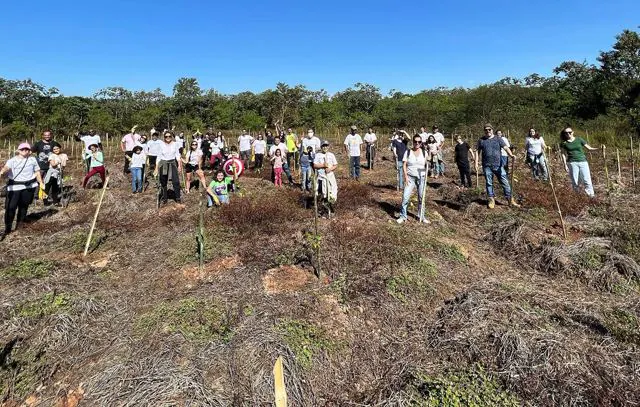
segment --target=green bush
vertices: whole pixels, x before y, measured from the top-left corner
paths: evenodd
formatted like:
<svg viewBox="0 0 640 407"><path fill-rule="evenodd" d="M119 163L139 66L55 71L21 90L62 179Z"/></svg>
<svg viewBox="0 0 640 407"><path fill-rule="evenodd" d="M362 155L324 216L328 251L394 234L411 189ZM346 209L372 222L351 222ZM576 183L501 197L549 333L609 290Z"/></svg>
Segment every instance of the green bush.
<svg viewBox="0 0 640 407"><path fill-rule="evenodd" d="M13 315L25 318L40 318L46 316L65 313L71 309L71 296L65 293L58 293L50 292L45 294L41 297L35 300L29 300L19 304L13 309Z"/></svg>
<svg viewBox="0 0 640 407"><path fill-rule="evenodd" d="M1 270L0 271L0 280L7 279L23 279L25 280L41 278L45 277L50 274L51 270L55 268L55 263L51 261L38 259L25 259Z"/></svg>
<svg viewBox="0 0 640 407"><path fill-rule="evenodd" d="M313 356L318 352L331 350L337 345L327 337L323 330L305 321L285 319L279 322L276 327L276 331L282 336L284 341L294 354L299 365L305 369L311 367Z"/></svg>

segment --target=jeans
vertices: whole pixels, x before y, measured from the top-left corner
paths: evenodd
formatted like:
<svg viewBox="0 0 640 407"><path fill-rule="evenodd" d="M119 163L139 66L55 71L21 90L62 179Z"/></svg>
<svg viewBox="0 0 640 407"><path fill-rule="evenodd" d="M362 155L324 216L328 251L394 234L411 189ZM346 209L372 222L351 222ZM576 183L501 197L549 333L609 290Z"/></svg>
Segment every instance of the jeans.
<svg viewBox="0 0 640 407"><path fill-rule="evenodd" d="M312 170L310 166L306 167L301 167L301 189L304 190L310 190L312 174Z"/></svg>
<svg viewBox="0 0 640 407"><path fill-rule="evenodd" d="M216 197L217 197L220 204L228 204L229 202L229 196L227 195L217 195L216 193ZM212 198L209 194L207 194L208 206L209 207L213 206L214 204L214 202Z"/></svg>
<svg viewBox="0 0 640 407"><path fill-rule="evenodd" d="M142 177L142 168L138 167L139 168L135 168L131 167L130 170L132 177L132 192L142 192L143 188Z"/></svg>
<svg viewBox="0 0 640 407"><path fill-rule="evenodd" d="M413 192L414 188L417 188L418 196L418 209L419 217L424 217L424 208L422 208L422 195L425 178L424 176L418 177L408 175L408 183L404 186L400 217L406 219L407 219L407 209L411 196Z"/></svg>
<svg viewBox="0 0 640 407"><path fill-rule="evenodd" d="M371 170L373 167L375 156L376 151L375 150L375 145L371 144L367 145L366 149L367 169Z"/></svg>
<svg viewBox="0 0 640 407"><path fill-rule="evenodd" d="M509 173L509 157L507 156L501 156L501 165L504 169L507 174Z"/></svg>
<svg viewBox="0 0 640 407"><path fill-rule="evenodd" d="M437 160L436 168L437 174L442 175L444 175L445 171L445 165L442 152L441 152L439 153L438 154L438 162Z"/></svg>
<svg viewBox="0 0 640 407"><path fill-rule="evenodd" d="M533 179L537 179L541 178L546 181L548 178L546 164L544 155L540 154L539 156L532 154L528 154L528 160L530 163Z"/></svg>
<svg viewBox="0 0 640 407"><path fill-rule="evenodd" d="M360 156L350 156L350 174L352 178L354 178L358 179L360 175Z"/></svg>
<svg viewBox="0 0 640 407"><path fill-rule="evenodd" d="M489 167L487 166L483 168L485 179L487 195L491 198L495 197L493 186L493 178L494 174L498 178L504 192L505 197L509 200L511 197L511 190L506 171L503 166L499 166L495 168Z"/></svg>
<svg viewBox="0 0 640 407"><path fill-rule="evenodd" d="M468 161L466 162L458 162L457 164L459 171L460 175L461 185L467 187L472 187L469 162Z"/></svg>
<svg viewBox="0 0 640 407"><path fill-rule="evenodd" d="M569 173L574 191L579 192L579 185L581 181L584 185L585 191L589 197L593 197L595 195L591 179L589 166L587 161L583 161L581 162L568 162Z"/></svg>
<svg viewBox="0 0 640 407"><path fill-rule="evenodd" d="M397 167L398 185L399 189L403 190L404 188L403 166L403 162L401 161L397 161Z"/></svg>

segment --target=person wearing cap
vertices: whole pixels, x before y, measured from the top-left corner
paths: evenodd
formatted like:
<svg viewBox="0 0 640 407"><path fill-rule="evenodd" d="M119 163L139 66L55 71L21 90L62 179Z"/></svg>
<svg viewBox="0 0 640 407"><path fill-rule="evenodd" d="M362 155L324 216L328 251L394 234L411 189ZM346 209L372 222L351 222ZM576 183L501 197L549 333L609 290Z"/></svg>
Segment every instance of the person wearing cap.
<svg viewBox="0 0 640 407"><path fill-rule="evenodd" d="M371 127L369 127L367 132L364 137L366 155L367 163L367 169L371 170L373 167L375 155L375 152L377 137L375 133Z"/></svg>
<svg viewBox="0 0 640 407"><path fill-rule="evenodd" d="M329 149L329 142L325 139L321 144L321 151L316 154L313 161L313 168L317 170L317 174L319 185L319 192L321 193L323 205L328 212L329 216L333 213L335 213L334 206L337 200L338 187L334 172L337 167L338 163L334 154L328 151Z"/></svg>
<svg viewBox="0 0 640 407"><path fill-rule="evenodd" d="M125 156L131 162L129 167L132 177L132 193L143 193L143 174L144 168L146 161L146 154L142 145L136 145L133 149L132 157Z"/></svg>
<svg viewBox="0 0 640 407"><path fill-rule="evenodd" d="M42 190L44 185L39 165L35 157L31 156L31 146L25 142L18 146L17 154L6 162L4 166L0 169L0 178L8 174L7 190L4 219L5 226L4 230L0 235L0 241L4 239L12 230L13 222L17 214L17 221L16 230L25 221L30 203L32 203L38 184Z"/></svg>
<svg viewBox="0 0 640 407"><path fill-rule="evenodd" d="M502 138L496 137L493 133L493 127L489 124L485 124L484 129L485 135L478 141L477 148L478 153L482 155L482 167L485 178L485 184L488 197L488 207L492 210L495 206L495 197L493 185L493 179L494 175L497 177L503 189L505 197L511 206L519 206L511 194L511 189L507 175L501 162L501 151L505 150L509 157L515 157Z"/></svg>
<svg viewBox="0 0 640 407"><path fill-rule="evenodd" d="M344 143L345 152L350 158L349 167L350 165L350 174L351 178L356 178L354 179L359 180L360 174L360 161L361 153L363 142L361 136L357 132L357 127L353 124L350 129L350 133L346 137Z"/></svg>
<svg viewBox="0 0 640 407"><path fill-rule="evenodd" d="M124 166L123 170L124 174L129 174L129 164L130 160L127 158L131 158L133 154L133 149L140 140L140 135L136 131L137 125L132 128L130 132L123 136L121 140L121 150L125 155Z"/></svg>
<svg viewBox="0 0 640 407"><path fill-rule="evenodd" d="M157 159L157 165L154 172L154 177L159 175L160 181L162 203L166 205L168 198L168 191L167 186L169 178L171 178L176 202L181 203L180 193L181 192L179 175L183 169L180 150L178 143L173 140L173 135L170 131L166 131L163 135L163 141Z"/></svg>
<svg viewBox="0 0 640 407"><path fill-rule="evenodd" d="M82 187L85 188L88 181L91 177L97 174L99 175L104 185L106 174L106 170L104 164L104 157L102 152L98 148L98 144L93 144L89 146L91 153L90 171L86 174L84 178L82 183Z"/></svg>
<svg viewBox="0 0 640 407"><path fill-rule="evenodd" d="M439 130L438 126L434 125L432 128L432 133L431 133L438 144L438 149L439 147L437 158L437 163L436 168L438 175L444 175L445 169L443 149L444 149L445 138L443 134Z"/></svg>
<svg viewBox="0 0 640 407"><path fill-rule="evenodd" d="M93 144L97 144L102 151L101 139L97 132L91 130L87 133L81 132L74 137L76 141L83 142L85 148L83 154L83 159L85 163L85 174L90 171L91 153L89 146Z"/></svg>

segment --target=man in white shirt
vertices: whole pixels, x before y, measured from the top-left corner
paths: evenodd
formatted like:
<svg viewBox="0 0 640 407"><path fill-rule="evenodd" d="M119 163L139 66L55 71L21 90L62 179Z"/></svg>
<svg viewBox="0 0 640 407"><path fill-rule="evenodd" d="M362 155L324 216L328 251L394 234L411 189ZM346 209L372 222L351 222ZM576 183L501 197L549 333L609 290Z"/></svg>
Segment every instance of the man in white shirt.
<svg viewBox="0 0 640 407"><path fill-rule="evenodd" d="M421 127L420 129L420 133L419 134L422 140L422 144L425 145L426 145L428 138L428 137L430 134L431 133L427 133L425 127Z"/></svg>
<svg viewBox="0 0 640 407"><path fill-rule="evenodd" d="M363 142L361 136L357 132L357 127L353 124L350 129L350 134L346 136L344 143L345 152L350 158L350 176L358 181L360 174L360 161L361 153Z"/></svg>
<svg viewBox="0 0 640 407"><path fill-rule="evenodd" d="M129 165L130 159L133 154L133 149L139 141L140 135L136 131L137 125L135 125L128 134L124 135L121 141L121 150L125 153L124 168L124 174L129 174Z"/></svg>
<svg viewBox="0 0 640 407"><path fill-rule="evenodd" d="M163 204L167 204L168 194L167 185L169 178L171 178L175 199L179 204L181 202L180 195L181 190L180 181L180 175L182 172L182 162L178 144L173 141L173 134L167 130L163 135L164 142L161 145L159 153L157 157L157 165L154 172L154 177L159 175L161 188L161 199Z"/></svg>
<svg viewBox="0 0 640 407"><path fill-rule="evenodd" d="M313 166L318 172L319 191L322 195L323 205L326 208L329 218L334 211L334 205L337 200L338 187L334 172L338 164L335 155L328 151L329 147L329 142L325 140L321 144L321 151L316 154L313 162Z"/></svg>
<svg viewBox="0 0 640 407"><path fill-rule="evenodd" d="M377 137L372 128L370 126L367 132L364 137L366 155L367 163L367 169L372 170L375 158L375 152Z"/></svg>
<svg viewBox="0 0 640 407"><path fill-rule="evenodd" d="M83 153L83 159L85 163L85 174L89 172L90 167L91 155L91 151L89 148L90 145L95 144L101 149L102 149L101 139L97 132L91 130L86 134L81 135L77 134L75 136L75 140L83 142L85 149Z"/></svg>
<svg viewBox="0 0 640 407"><path fill-rule="evenodd" d="M251 153L251 147L255 139L245 131L247 130L243 130L241 135L239 136L238 141L239 148L240 158L243 162L244 168L248 168L248 164L250 159Z"/></svg>
<svg viewBox="0 0 640 407"><path fill-rule="evenodd" d="M308 147L312 147L314 153L320 152L321 146L321 142L319 138L315 135L313 130L309 129L305 138L303 138L301 144L301 148L302 152L306 152Z"/></svg>
<svg viewBox="0 0 640 407"><path fill-rule="evenodd" d="M438 126L434 125L432 128L433 133L429 134L434 136L434 138L438 144L439 149L437 157L438 158L438 162L436 167L436 171L438 175L444 175L445 170L445 166L443 156L443 150L445 139L444 135L440 132Z"/></svg>
<svg viewBox="0 0 640 407"><path fill-rule="evenodd" d="M147 142L148 157L149 163L149 170L153 172L156 167L157 157L160 152L162 145L162 141L158 139L158 133L154 129L151 135L151 140Z"/></svg>

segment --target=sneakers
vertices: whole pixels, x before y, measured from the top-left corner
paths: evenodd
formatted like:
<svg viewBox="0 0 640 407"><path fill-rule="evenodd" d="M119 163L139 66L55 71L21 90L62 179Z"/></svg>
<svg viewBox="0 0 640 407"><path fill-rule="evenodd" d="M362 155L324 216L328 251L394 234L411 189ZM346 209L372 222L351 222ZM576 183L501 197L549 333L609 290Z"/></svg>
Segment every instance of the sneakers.
<svg viewBox="0 0 640 407"><path fill-rule="evenodd" d="M406 222L407 219L402 217L399 218L395 221L399 224L403 224L402 223Z"/></svg>
<svg viewBox="0 0 640 407"><path fill-rule="evenodd" d="M432 223L430 222L426 217L422 219L421 223L428 224Z"/></svg>
<svg viewBox="0 0 640 407"><path fill-rule="evenodd" d="M495 207L495 201L494 197L489 197L488 200L488 208L490 209L494 209Z"/></svg>
<svg viewBox="0 0 640 407"><path fill-rule="evenodd" d="M509 205L513 207L520 207L520 206L513 197L509 201Z"/></svg>

